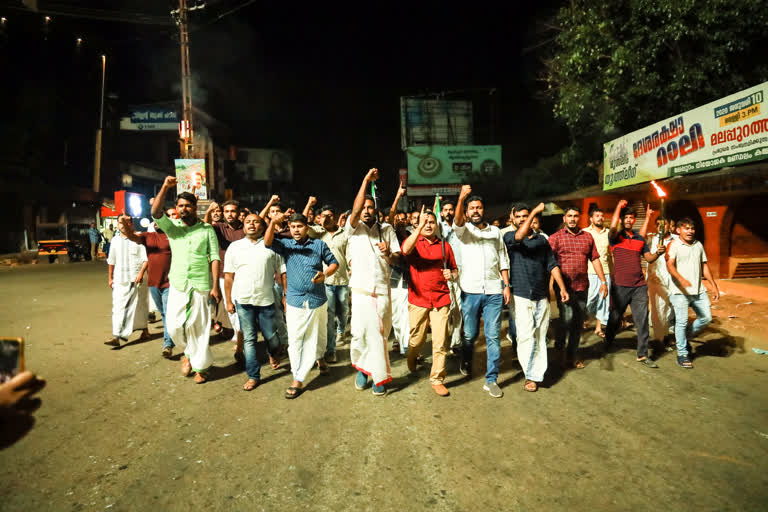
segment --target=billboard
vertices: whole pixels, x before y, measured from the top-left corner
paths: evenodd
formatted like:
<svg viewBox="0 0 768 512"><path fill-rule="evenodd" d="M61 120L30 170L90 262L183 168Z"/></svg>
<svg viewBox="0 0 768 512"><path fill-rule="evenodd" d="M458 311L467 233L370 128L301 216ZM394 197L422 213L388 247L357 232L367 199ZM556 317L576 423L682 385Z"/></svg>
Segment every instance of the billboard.
<svg viewBox="0 0 768 512"><path fill-rule="evenodd" d="M452 100L437 98L401 97L401 149L406 150L409 146L426 145L473 145L473 105L471 101L461 100Z"/></svg>
<svg viewBox="0 0 768 512"><path fill-rule="evenodd" d="M677 115L604 144L604 190L675 176L705 171L768 158L768 113L762 106L768 93L767 82Z"/></svg>
<svg viewBox="0 0 768 512"><path fill-rule="evenodd" d="M252 148L237 148L236 152L235 169L243 181L270 181L280 183L289 183L293 181L293 161L291 152L274 149Z"/></svg>
<svg viewBox="0 0 768 512"><path fill-rule="evenodd" d="M177 194L184 192L190 192L198 198L203 200L208 199L207 184L204 159L175 159L175 171L177 180Z"/></svg>
<svg viewBox="0 0 768 512"><path fill-rule="evenodd" d="M472 174L492 175L500 173L502 169L502 148L499 144L485 146L412 146L407 149L408 173L408 185L441 185L465 183Z"/></svg>
<svg viewBox="0 0 768 512"><path fill-rule="evenodd" d="M177 111L166 108L138 108L130 112L130 117L125 117L121 119L120 130L147 131L173 131L177 132L179 128L179 121Z"/></svg>

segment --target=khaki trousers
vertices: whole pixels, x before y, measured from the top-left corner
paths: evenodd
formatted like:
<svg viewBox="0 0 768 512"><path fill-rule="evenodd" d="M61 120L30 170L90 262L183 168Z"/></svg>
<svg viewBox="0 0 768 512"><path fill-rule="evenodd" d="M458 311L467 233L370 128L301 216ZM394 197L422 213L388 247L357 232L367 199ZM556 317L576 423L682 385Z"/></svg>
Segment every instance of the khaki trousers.
<svg viewBox="0 0 768 512"><path fill-rule="evenodd" d="M420 349L426 338L427 328L431 326L432 336L432 368L430 374L430 384L440 384L444 381L446 374L446 357L448 349L448 322L450 311L450 306L432 309L415 306L409 303L408 307L410 328L410 338L406 357L409 369L416 367L416 359L420 353Z"/></svg>

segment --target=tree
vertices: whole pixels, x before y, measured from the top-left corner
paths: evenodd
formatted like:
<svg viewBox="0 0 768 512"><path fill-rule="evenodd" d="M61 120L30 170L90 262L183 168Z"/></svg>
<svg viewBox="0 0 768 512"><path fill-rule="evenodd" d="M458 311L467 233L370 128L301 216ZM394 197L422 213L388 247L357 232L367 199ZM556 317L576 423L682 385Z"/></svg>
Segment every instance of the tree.
<svg viewBox="0 0 768 512"><path fill-rule="evenodd" d="M557 33L545 59L545 80L555 116L563 121L570 131L572 142L566 163L585 170L587 162L601 160L603 142L764 81L768 75L768 66L763 55L768 39L765 28L768 24L768 11L763 0L678 0L672 3L653 0L609 0L602 2L571 0L568 5L561 8L548 26Z"/></svg>

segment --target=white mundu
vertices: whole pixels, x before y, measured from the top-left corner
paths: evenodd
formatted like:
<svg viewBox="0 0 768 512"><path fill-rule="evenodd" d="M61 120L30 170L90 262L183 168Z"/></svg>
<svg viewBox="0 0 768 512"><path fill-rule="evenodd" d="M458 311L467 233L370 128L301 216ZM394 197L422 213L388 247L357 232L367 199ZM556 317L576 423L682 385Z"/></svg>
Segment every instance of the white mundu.
<svg viewBox="0 0 768 512"><path fill-rule="evenodd" d="M351 292L352 318L351 322L352 338L350 346L350 356L353 367L372 377L374 385L381 385L391 381L391 372L387 347L387 339L392 327L392 318L390 294L390 267L377 246L380 241L387 242L393 253L399 253L399 245L393 228L389 225L380 226L376 223L370 228L361 220L355 228L348 224L349 241L347 251L347 257L351 264L350 288Z"/></svg>
<svg viewBox="0 0 768 512"><path fill-rule="evenodd" d="M138 284L134 282L147 258L144 246L135 243L120 235L113 238L108 257L107 263L114 266L112 294L112 333L114 337L125 340L134 330L144 329L147 327L148 307L148 296L145 276L142 282Z"/></svg>

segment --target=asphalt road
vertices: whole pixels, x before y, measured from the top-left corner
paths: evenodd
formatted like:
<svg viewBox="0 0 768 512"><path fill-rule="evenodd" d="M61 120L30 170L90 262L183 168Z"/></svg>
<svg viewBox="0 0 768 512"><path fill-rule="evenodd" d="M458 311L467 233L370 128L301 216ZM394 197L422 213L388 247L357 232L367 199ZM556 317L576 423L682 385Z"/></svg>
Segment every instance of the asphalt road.
<svg viewBox="0 0 768 512"><path fill-rule="evenodd" d="M636 364L631 330L620 335L620 351L602 358L593 335L586 336L586 369L564 372L551 362L546 384L537 394L522 391L523 377L508 342L503 341L500 383L506 396L495 400L482 390L485 357L481 341L472 381L458 375L456 360L449 360L450 398L438 398L430 389L425 371L420 379L408 378L403 358L393 357L394 386L383 399L354 389L347 344L328 378L312 373L308 391L292 402L282 397L291 377L284 371L264 370L265 383L249 394L241 390L246 375L233 364L231 342L215 339L216 370L211 381L200 386L179 374L180 362L160 358L160 338L112 350L102 344L110 332L110 297L104 263L25 266L0 270L0 334L26 337L28 367L48 379L34 426L0 453L0 510L357 510L719 510L765 510L768 497L768 357L752 353L751 346L766 346L760 334L766 315L751 329L731 330L722 309L737 306L736 297L722 300L714 326L694 345L699 355L691 372L677 367L672 353L661 357L657 371ZM151 333L161 333L162 325L156 322Z"/></svg>

